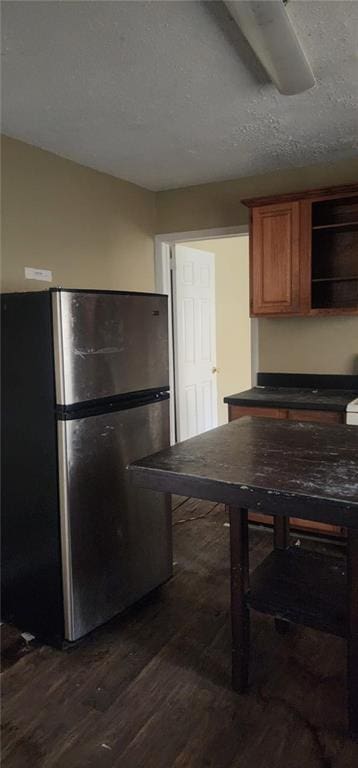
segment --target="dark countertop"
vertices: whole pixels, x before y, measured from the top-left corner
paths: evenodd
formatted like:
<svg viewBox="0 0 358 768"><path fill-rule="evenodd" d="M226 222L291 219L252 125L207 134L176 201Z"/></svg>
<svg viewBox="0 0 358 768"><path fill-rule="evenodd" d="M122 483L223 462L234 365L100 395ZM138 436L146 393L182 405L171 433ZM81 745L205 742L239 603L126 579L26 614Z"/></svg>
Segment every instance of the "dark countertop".
<svg viewBox="0 0 358 768"><path fill-rule="evenodd" d="M301 422L252 417L244 417L185 441L130 465L129 470L133 482L142 487L221 502L234 506L240 506L268 513L275 513L358 528L358 429L354 426Z"/></svg>
<svg viewBox="0 0 358 768"><path fill-rule="evenodd" d="M345 411L348 403L358 397L358 390L336 389L315 389L303 387L273 387L267 386L263 387L257 386L252 389L225 397L224 402L231 405L276 407L298 409L329 410L330 411Z"/></svg>

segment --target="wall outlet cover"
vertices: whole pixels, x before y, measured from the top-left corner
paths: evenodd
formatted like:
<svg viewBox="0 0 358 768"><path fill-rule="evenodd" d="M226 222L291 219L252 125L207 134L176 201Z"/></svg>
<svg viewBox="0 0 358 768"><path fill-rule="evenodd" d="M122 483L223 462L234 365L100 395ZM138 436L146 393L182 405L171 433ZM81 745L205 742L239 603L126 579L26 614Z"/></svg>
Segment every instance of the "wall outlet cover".
<svg viewBox="0 0 358 768"><path fill-rule="evenodd" d="M26 279L39 280L41 281L52 282L52 271L44 269L40 269L28 267L25 267L24 270Z"/></svg>

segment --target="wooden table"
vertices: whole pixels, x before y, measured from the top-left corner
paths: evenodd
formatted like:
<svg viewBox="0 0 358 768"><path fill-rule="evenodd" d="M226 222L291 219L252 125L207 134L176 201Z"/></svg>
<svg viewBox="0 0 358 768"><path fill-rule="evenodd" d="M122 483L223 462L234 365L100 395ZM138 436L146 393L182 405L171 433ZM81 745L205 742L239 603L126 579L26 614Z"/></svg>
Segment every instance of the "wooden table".
<svg viewBox="0 0 358 768"><path fill-rule="evenodd" d="M131 478L137 485L167 492L225 503L230 511L232 662L232 680L234 689L242 693L248 685L250 608L272 615L275 619L278 630L284 630L293 622L344 637L347 641L347 673L349 733L358 740L358 429L354 427L245 417L191 439L130 465ZM347 559L313 553L300 548L289 546L288 516L340 525L347 528ZM248 507L274 516L274 549L253 574L249 584Z"/></svg>

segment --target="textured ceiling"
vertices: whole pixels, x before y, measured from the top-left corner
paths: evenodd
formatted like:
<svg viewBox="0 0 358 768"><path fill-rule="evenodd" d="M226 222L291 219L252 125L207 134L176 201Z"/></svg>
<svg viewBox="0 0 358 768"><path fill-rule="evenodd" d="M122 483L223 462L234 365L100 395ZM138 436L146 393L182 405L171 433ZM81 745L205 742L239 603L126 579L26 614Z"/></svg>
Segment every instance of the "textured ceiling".
<svg viewBox="0 0 358 768"><path fill-rule="evenodd" d="M2 2L3 67L2 132L92 167L155 190L251 175L276 169L332 161L353 156L357 147L358 126L357 113L357 59L358 1L290 1L287 6L317 79L317 87L303 94L289 97L280 95L260 68L222 3L189 1L115 2L74 2Z"/></svg>

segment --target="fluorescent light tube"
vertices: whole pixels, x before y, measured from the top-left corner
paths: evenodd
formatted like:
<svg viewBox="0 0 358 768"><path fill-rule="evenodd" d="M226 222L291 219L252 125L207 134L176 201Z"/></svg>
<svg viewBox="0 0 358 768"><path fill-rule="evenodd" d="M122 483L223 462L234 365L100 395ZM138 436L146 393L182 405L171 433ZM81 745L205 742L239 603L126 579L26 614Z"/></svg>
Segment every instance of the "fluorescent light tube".
<svg viewBox="0 0 358 768"><path fill-rule="evenodd" d="M313 87L315 80L311 67L298 39L291 21L282 0L224 0L225 5L272 81L282 94L291 95L301 93Z"/></svg>

